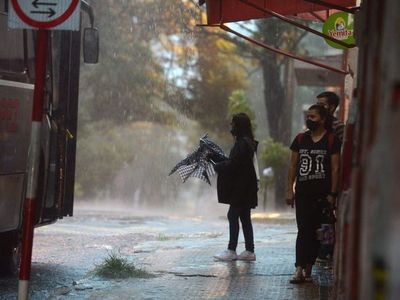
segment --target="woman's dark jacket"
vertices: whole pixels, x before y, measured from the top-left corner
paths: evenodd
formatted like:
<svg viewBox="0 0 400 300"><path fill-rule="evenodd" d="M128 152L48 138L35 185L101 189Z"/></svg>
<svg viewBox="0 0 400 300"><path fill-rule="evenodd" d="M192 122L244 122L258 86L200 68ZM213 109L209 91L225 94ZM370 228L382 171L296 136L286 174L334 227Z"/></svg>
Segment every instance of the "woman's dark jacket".
<svg viewBox="0 0 400 300"><path fill-rule="evenodd" d="M230 152L229 158L226 160L215 164L214 168L218 174L217 185L218 203L223 203L238 207L255 208L258 203L257 194L258 188L257 179L253 163L253 157L258 143L246 137L240 137L242 138L237 138L233 147Z"/></svg>

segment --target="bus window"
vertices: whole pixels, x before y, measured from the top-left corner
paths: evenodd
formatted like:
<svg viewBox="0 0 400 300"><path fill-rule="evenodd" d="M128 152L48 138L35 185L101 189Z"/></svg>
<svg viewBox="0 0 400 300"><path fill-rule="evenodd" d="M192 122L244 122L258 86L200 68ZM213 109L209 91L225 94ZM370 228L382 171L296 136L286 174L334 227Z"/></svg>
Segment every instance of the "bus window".
<svg viewBox="0 0 400 300"><path fill-rule="evenodd" d="M8 29L7 23L8 17L4 12L0 12L0 34L2 47L1 45L0 50L0 73L23 73L26 69L24 63L24 49L23 44L24 40L23 35L23 30L17 29ZM0 0L0 3L5 1ZM7 47L2 46L7 44ZM0 5L1 7L5 5Z"/></svg>
<svg viewBox="0 0 400 300"><path fill-rule="evenodd" d="M0 78L5 79L17 80L20 81L22 74L23 78L23 81L34 82L34 57L35 53L34 48L34 36L33 38L34 31L30 30L14 29L8 29L8 17L7 13L8 9L7 4L7 0L0 0L0 44L2 45L0 48ZM7 47L2 46L7 44Z"/></svg>

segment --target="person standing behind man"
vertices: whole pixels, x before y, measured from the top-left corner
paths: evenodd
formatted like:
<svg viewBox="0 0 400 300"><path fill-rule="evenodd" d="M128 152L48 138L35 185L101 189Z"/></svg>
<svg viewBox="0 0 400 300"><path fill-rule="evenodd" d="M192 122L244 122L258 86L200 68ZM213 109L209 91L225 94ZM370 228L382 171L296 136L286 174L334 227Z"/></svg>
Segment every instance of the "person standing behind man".
<svg viewBox="0 0 400 300"><path fill-rule="evenodd" d="M296 242L296 260L295 264L296 270L294 275L289 283L301 283L305 281L311 281L312 268L314 264L318 254L320 244L318 240L316 231L320 227L320 223L322 215L320 203L326 199L333 206L336 200L339 175L340 147L340 142L338 138L329 131L331 127L329 113L322 105L313 105L308 109L306 124L309 130L296 136L290 147L292 151L290 165L288 175L288 181L286 203L293 207L295 203L298 232ZM294 183L296 180L295 194L293 190Z"/></svg>
<svg viewBox="0 0 400 300"><path fill-rule="evenodd" d="M332 131L339 139L342 145L343 144L344 132L345 128L345 124L336 118L334 114L338 106L340 101L339 97L336 93L328 91L320 93L317 97L317 104L324 106L329 112L332 118L331 123L332 127ZM321 246L317 260L317 263L328 266L330 266L333 257L334 247L334 243L332 244L321 244Z"/></svg>
<svg viewBox="0 0 400 300"><path fill-rule="evenodd" d="M317 96L317 104L324 106L328 111L332 117L332 132L338 137L342 144L344 134L345 124L339 120L334 116L334 114L338 106L340 101L339 97L336 93L328 91L325 91Z"/></svg>

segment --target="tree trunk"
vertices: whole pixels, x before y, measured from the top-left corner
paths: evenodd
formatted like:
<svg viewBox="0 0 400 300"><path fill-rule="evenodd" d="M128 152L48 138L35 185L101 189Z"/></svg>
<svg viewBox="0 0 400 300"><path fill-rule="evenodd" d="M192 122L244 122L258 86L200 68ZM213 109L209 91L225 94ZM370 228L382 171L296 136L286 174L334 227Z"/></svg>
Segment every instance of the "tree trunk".
<svg viewBox="0 0 400 300"><path fill-rule="evenodd" d="M267 115L271 138L275 141L280 142L285 145L289 145L291 122L289 122L287 117L288 111L292 112L286 105L286 96L280 79L278 67L275 60L270 60L266 59L262 60L262 64L264 80L264 98L267 110ZM280 168L278 169L274 168L275 180L275 207L282 210L285 206L285 199L287 168Z"/></svg>
<svg viewBox="0 0 400 300"><path fill-rule="evenodd" d="M266 105L268 121L270 131L270 135L273 140L281 143L287 146L290 142L291 123L290 121L291 117L290 113L291 109L287 104L286 94L280 78L280 71L274 60L264 59L262 62L262 66L264 79L264 100Z"/></svg>
<svg viewBox="0 0 400 300"><path fill-rule="evenodd" d="M284 64L284 69L280 66L277 54L270 52L265 52L261 59L261 63L263 72L264 88L264 100L266 105L269 128L271 137L274 141L279 142L286 146L289 146L291 137L291 127L293 94L291 90L287 90L288 82L290 80L291 72L288 68L289 64ZM275 180L275 204L276 209L281 209L285 208L285 204L287 176L289 160L286 166L278 169L274 168ZM263 34L262 38L267 44L278 45L282 33L275 23L267 22L263 22L260 29Z"/></svg>

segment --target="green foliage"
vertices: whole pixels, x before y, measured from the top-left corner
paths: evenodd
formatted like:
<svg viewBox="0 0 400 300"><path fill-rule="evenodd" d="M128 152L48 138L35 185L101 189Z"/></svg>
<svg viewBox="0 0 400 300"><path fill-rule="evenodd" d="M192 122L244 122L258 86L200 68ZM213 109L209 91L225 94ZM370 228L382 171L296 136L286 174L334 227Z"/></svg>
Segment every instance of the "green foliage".
<svg viewBox="0 0 400 300"><path fill-rule="evenodd" d="M264 150L261 155L261 158L266 167L279 168L285 167L288 163L290 158L290 149L282 144L283 143L273 141L272 139L267 139L267 140L263 142L263 148Z"/></svg>
<svg viewBox="0 0 400 300"><path fill-rule="evenodd" d="M183 238L183 235L174 236L163 234L165 233L161 233L157 236L157 240L160 241L164 241L177 240Z"/></svg>
<svg viewBox="0 0 400 300"><path fill-rule="evenodd" d="M161 1L157 0L135 1L113 0L91 2L94 9L96 26L100 35L100 59L98 65L81 65L81 76L79 133L75 189L77 198L88 198L111 195L131 200L135 197L146 203L169 201L178 194L176 184L167 181L166 176L173 165L186 155L179 152L176 133L180 127L184 133L179 137L195 135L196 141L199 135L193 131L194 122L184 128L188 117L197 122L202 128L200 132L209 132L214 138L224 131L229 139L227 116L229 98L235 90L244 88L246 84L243 58L238 54L235 44L223 39L228 35L212 29L215 34L196 28L200 11L195 1L177 0ZM167 127L162 129L159 124Z"/></svg>
<svg viewBox="0 0 400 300"><path fill-rule="evenodd" d="M92 3L96 18L96 23L100 31L100 55L98 64L82 68L83 87L81 91L81 98L85 100L85 110L87 120L110 120L117 124L134 121L153 121L162 123L170 121L171 112L166 112L165 103L171 102L181 94L175 95L178 89L172 87L166 76L165 66L168 62L164 61L161 53L166 55L185 52L181 50L185 44L185 40L181 36L193 24L195 6L181 0L167 1L131 1L107 0ZM180 47L173 47L170 41L175 39L179 41Z"/></svg>
<svg viewBox="0 0 400 300"><path fill-rule="evenodd" d="M229 98L228 109L228 119L230 120L234 114L236 114L242 112L247 114L252 122L253 126L254 126L255 117L255 113L254 112L251 108L243 90L234 90Z"/></svg>
<svg viewBox="0 0 400 300"><path fill-rule="evenodd" d="M260 158L264 166L273 168L274 174L274 179L269 184L276 181L275 175L282 169L286 169L289 163L290 155L290 149L279 142L276 142L271 139L267 139L265 142L264 140L262 145L263 151Z"/></svg>
<svg viewBox="0 0 400 300"><path fill-rule="evenodd" d="M132 18L129 14L130 6L113 5L114 1L108 1L110 5L95 4L96 20L100 29L101 42L99 64L83 69L84 89L80 90L85 101L89 120L110 120L117 123L128 121L148 119L159 112L156 109L152 111L151 106L161 99L163 78L161 67L154 58L148 40L137 40L141 32L130 32L132 25Z"/></svg>
<svg viewBox="0 0 400 300"><path fill-rule="evenodd" d="M160 233L157 238L158 241L167 241L172 239L173 238L164 234Z"/></svg>
<svg viewBox="0 0 400 300"><path fill-rule="evenodd" d="M242 68L243 60L237 53L235 45L222 38L227 34L217 36L196 28L199 16L199 9L196 2L177 0L161 1L155 0L139 1L104 0L92 3L96 18L96 25L100 31L100 60L98 64L82 67L81 104L82 122L91 122L101 120L107 120L118 124L135 121L150 121L165 124L177 124L178 113L182 113L196 120L209 132L215 132L226 129L226 120L220 117L227 115L227 102L233 90L243 88L245 83L245 75Z"/></svg>
<svg viewBox="0 0 400 300"><path fill-rule="evenodd" d="M103 121L89 124L82 133L83 137L78 140L77 150L78 148L76 179L81 196L87 196L91 194L98 195L102 190L109 189L113 184L112 178L116 176L117 172L124 164L133 160L132 152L129 148L129 143L128 145L118 132L117 128L113 126L110 122Z"/></svg>
<svg viewBox="0 0 400 300"><path fill-rule="evenodd" d="M125 258L118 254L111 252L105 259L101 264L96 266L94 273L98 276L115 279L132 277L139 278L151 278L155 276L142 269L137 268Z"/></svg>
<svg viewBox="0 0 400 300"><path fill-rule="evenodd" d="M227 127L226 117L228 110L228 106L229 98L235 90L244 88L246 84L245 77L245 73L238 67L244 63L242 59L236 55L236 46L233 44L207 32L196 34L196 45L198 56L196 64L196 71L198 76L189 81L189 88L191 99L191 111L194 118L199 121L206 131L215 133L226 131Z"/></svg>
<svg viewBox="0 0 400 300"><path fill-rule="evenodd" d="M116 126L109 122L103 121L90 124L83 128L78 142L76 180L77 190L82 198L87 198L95 196L103 196L107 193L117 198L133 200L135 193L139 196L141 202L148 204L155 202L161 203L176 198L176 186L166 180L169 171L173 166L173 162L177 162L182 158L177 148L181 146L178 141L178 132L168 127L164 127L148 122L137 122Z"/></svg>

